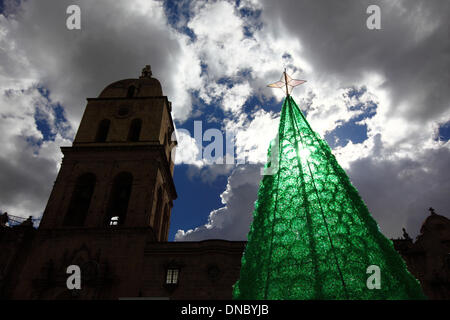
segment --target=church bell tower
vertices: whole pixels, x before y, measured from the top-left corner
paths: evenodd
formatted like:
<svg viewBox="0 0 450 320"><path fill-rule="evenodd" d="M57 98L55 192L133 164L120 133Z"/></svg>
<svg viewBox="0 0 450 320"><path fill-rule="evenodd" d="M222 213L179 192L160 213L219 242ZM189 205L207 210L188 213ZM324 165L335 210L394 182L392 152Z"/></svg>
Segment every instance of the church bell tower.
<svg viewBox="0 0 450 320"><path fill-rule="evenodd" d="M152 77L151 68L147 65L138 79L126 79L115 82L107 86L97 98L87 98L88 102L72 147L61 147L64 157L40 225L40 229L72 228L129 228L150 227L154 234L155 241L167 241L172 205L177 196L173 180L174 163L171 154L176 142L171 139L174 128L171 112L171 104L163 94L160 82Z"/></svg>

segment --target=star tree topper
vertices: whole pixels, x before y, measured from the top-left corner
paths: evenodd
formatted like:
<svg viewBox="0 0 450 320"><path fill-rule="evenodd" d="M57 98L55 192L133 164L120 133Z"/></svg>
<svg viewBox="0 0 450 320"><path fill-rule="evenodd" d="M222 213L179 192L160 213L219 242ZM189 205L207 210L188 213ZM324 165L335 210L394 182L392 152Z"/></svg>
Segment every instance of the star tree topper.
<svg viewBox="0 0 450 320"><path fill-rule="evenodd" d="M279 81L276 82L268 85L268 87L275 88L285 89L286 93L286 96L289 96L293 89L293 88L306 82L306 80L303 80L293 79L286 73L286 69L285 69Z"/></svg>

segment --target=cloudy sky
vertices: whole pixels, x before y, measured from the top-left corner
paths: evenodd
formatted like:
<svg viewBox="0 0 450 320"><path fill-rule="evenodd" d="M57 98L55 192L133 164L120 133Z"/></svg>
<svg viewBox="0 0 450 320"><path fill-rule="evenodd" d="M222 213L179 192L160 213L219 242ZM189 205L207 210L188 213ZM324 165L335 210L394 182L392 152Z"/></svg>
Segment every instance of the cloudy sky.
<svg viewBox="0 0 450 320"><path fill-rule="evenodd" d="M241 240L246 238L267 149L277 130L283 92L267 88L267 84L278 80L284 67L295 78L306 79L307 83L295 89L293 95L313 128L328 142L386 236L399 237L404 226L412 237L416 235L431 205L440 214L450 217L450 85L449 1L390 0L292 1L248 0L238 1L124 1L80 1L0 1L0 210L21 216L41 216L58 171L62 155L58 147L71 144L85 107L87 97L96 97L106 85L120 79L137 77L144 65L151 64L154 77L161 81L164 93L173 102L173 115L178 131L179 145L176 156L175 181L179 197L174 203L169 239L182 241L215 238ZM194 120L202 124L202 132L212 128L223 136L232 135L236 157L245 159L245 163L228 165L202 160L202 149L194 139ZM375 3L381 8L381 30L369 30L366 25L367 7ZM75 3L81 8L81 30L68 30L66 8ZM203 149L210 144L204 136Z"/></svg>

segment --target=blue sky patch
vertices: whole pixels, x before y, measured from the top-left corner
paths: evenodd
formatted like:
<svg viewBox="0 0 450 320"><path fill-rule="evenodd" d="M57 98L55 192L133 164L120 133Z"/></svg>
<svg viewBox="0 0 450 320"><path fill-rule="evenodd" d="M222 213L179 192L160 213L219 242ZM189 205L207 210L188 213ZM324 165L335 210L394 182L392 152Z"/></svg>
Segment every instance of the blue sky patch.
<svg viewBox="0 0 450 320"><path fill-rule="evenodd" d="M450 140L450 121L440 125L438 129L438 133L436 138L434 139L437 141L446 141Z"/></svg>
<svg viewBox="0 0 450 320"><path fill-rule="evenodd" d="M165 0L163 3L163 7L168 20L169 25L178 31L189 36L192 41L196 41L196 36L192 30L186 26L185 22L189 21L191 17L190 6L192 1L188 0L181 1L177 0Z"/></svg>
<svg viewBox="0 0 450 320"><path fill-rule="evenodd" d="M359 115L355 116L348 121L340 123L333 131L326 133L324 137L332 149L339 147L344 147L350 141L355 144L362 143L368 138L367 133L367 125L357 123L363 120L372 118L376 113L377 106L373 101L369 101L365 103L361 102L347 108L350 111L362 111ZM347 93L350 98L354 97L358 99L367 91L367 87L363 86L360 88L353 88Z"/></svg>
<svg viewBox="0 0 450 320"><path fill-rule="evenodd" d="M356 121L349 121L342 124L337 127L332 131L326 134L324 138L328 143L332 149L339 147L344 147L350 141L355 144L364 142L368 138L367 133L367 125L362 125L356 124Z"/></svg>
<svg viewBox="0 0 450 320"><path fill-rule="evenodd" d="M175 166L174 175L174 181L179 197L175 200L171 215L171 221L169 233L169 241L173 241L177 230L181 229L186 231L202 225L207 222L207 218L210 212L223 206L220 195L226 188L228 176L218 176L213 183L209 183L202 180L199 175L191 176L189 173L190 166L185 164Z"/></svg>
<svg viewBox="0 0 450 320"><path fill-rule="evenodd" d="M56 133L60 133L63 137L68 138L67 134L70 128L70 126L65 116L65 111L63 107L58 103L52 103L49 97L50 91L44 87L38 87L37 89L42 96L46 99L46 104L48 108L49 106L53 115L53 123L51 123L48 115L48 111L43 110L42 106L38 105L35 106L35 111L34 118L37 129L42 133L43 137L43 141L55 141ZM36 143L30 140L29 142ZM39 145L42 143L37 143Z"/></svg>
<svg viewBox="0 0 450 320"><path fill-rule="evenodd" d="M354 87L348 92L348 96L351 98L353 97L360 98L367 90L366 86L363 86L359 88Z"/></svg>

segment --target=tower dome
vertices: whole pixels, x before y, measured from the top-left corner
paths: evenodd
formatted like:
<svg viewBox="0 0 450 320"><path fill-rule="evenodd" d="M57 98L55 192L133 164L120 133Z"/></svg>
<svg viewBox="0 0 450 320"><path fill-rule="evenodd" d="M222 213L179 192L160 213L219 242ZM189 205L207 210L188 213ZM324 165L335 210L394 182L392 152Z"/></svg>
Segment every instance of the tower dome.
<svg viewBox="0 0 450 320"><path fill-rule="evenodd" d="M150 65L146 65L142 70L142 73L139 79L126 79L114 82L115 83L110 84L100 93L99 98L116 98L121 97L125 98L140 97L146 97L163 96L162 88L160 83L157 79L153 78Z"/></svg>

